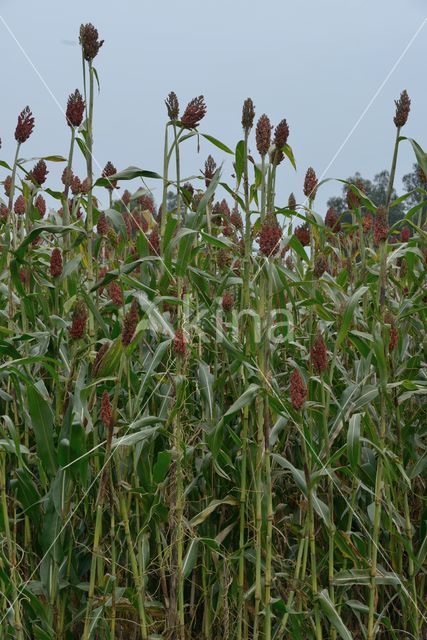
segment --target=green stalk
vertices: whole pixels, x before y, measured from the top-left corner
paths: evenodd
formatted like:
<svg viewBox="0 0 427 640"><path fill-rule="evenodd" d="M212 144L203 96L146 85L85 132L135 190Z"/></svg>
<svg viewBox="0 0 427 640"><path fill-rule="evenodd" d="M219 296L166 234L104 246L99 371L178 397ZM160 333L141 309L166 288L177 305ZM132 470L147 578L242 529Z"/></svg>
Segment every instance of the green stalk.
<svg viewBox="0 0 427 640"><path fill-rule="evenodd" d="M265 329L265 371L263 377L265 390L264 401L264 463L265 487L267 502L267 521L265 547L266 548L264 597L265 605L264 634L265 640L271 640L271 627L272 623L271 610L271 591L272 569L273 531L273 520L274 516L272 490L270 450L270 412L267 391L269 376L269 356L270 348L269 339L271 315L272 283L272 275L271 271L272 259L270 256L266 265L268 267L266 287L268 292L267 297L267 303Z"/></svg>
<svg viewBox="0 0 427 640"><path fill-rule="evenodd" d="M376 633L375 623L377 587L376 586L377 564L377 557L381 517L381 509L383 473L383 453L385 444L386 424L386 404L387 382L381 370L380 372L380 414L379 437L379 452L376 471L374 521L370 563L369 607L368 614L367 640L374 640ZM381 333L384 338L385 312L386 270L387 242L381 242L380 249L380 269L378 295L379 299Z"/></svg>
<svg viewBox="0 0 427 640"><path fill-rule="evenodd" d="M12 589L12 601L14 621L14 627L17 640L24 640L24 635L22 626L20 604L16 579L17 574L16 569L16 562L14 544L10 528L7 504L6 481L6 453L0 449L0 494L3 523L10 569L10 581Z"/></svg>
<svg viewBox="0 0 427 640"><path fill-rule="evenodd" d="M16 173L21 142L17 144L14 161L12 169L11 185L9 194L8 209L9 220L10 238L12 245L12 250L15 251L17 247L17 233L15 215L13 209L13 201L15 189ZM8 313L9 321L9 327L11 327L14 309L13 308L13 282L10 268L11 258L11 251L9 250L7 254L7 259L6 266L9 278L8 279L9 305L9 315Z"/></svg>
<svg viewBox="0 0 427 640"><path fill-rule="evenodd" d="M166 226L167 218L167 200L168 178L168 167L169 163L168 144L168 129L169 123L167 123L165 128L164 151L163 178L163 188L162 205L161 216L160 239L161 250L163 254L164 242L164 238Z"/></svg>
<svg viewBox="0 0 427 640"><path fill-rule="evenodd" d="M262 498L263 486L262 479L263 475L264 421L264 397L261 395L256 398L256 414L257 418L255 478L255 535L256 555L255 578L255 604L254 619L253 640L258 640L259 634L259 619L262 594ZM265 324L266 298L264 275L261 274L259 289L259 301L258 312L261 329L261 341L266 339L264 334ZM262 156L261 209L261 221L264 221L266 213L265 156ZM263 377L265 373L265 346L261 343L258 359L258 369Z"/></svg>
<svg viewBox="0 0 427 640"><path fill-rule="evenodd" d="M241 437L242 445L242 454L240 485L239 537L239 559L238 582L238 607L237 640L242 640L243 625L245 620L244 607L245 563L244 551L247 527L246 518L246 507L247 497L246 493L247 479L247 464L249 421L249 405L243 408L243 420ZM249 194L248 163L247 159L248 153L248 131L245 131L244 145L244 166L243 171L245 210L245 251L242 308L243 312L247 312L250 306L251 249L251 228ZM250 358L250 328L247 315L245 314L245 326L244 330L245 340L245 357ZM249 381L247 372L243 368L243 387L247 388Z"/></svg>
<svg viewBox="0 0 427 640"><path fill-rule="evenodd" d="M308 523L309 550L310 556L311 580L311 586L314 603L315 632L316 636L316 640L322 640L323 637L322 632L320 614L318 600L318 590L317 567L316 553L315 528L313 502L313 494L311 476L311 457L308 452L303 422L301 428L304 461L304 469L307 488L307 503L308 509L307 513Z"/></svg>
<svg viewBox="0 0 427 640"><path fill-rule="evenodd" d="M94 234L93 229L94 224L93 219L93 199L92 195L93 191L93 158L92 154L93 148L93 117L94 95L94 72L91 60L89 63L89 104L87 124L87 150L86 154L87 174L89 189L87 199L87 216L86 220L87 242L88 266L88 292L90 292L94 282L93 257L93 238ZM89 335L94 336L94 320L93 315L89 310Z"/></svg>
<svg viewBox="0 0 427 640"><path fill-rule="evenodd" d="M120 510L124 528L131 569L137 594L137 602L139 619L141 631L141 640L148 640L148 630L145 610L143 581L139 572L136 555L134 549L134 545L130 529L129 522L128 507L122 491L120 491L119 503L120 505Z"/></svg>
<svg viewBox="0 0 427 640"><path fill-rule="evenodd" d="M64 226L70 225L70 213L68 200L69 190L69 180L67 179L65 188L64 189L64 200L63 204L64 220ZM75 128L71 126L71 137L69 153L67 167L67 177L71 174L72 165L75 140ZM70 249L70 233L68 230L64 235L64 248L65 258L68 259L68 253ZM64 283L66 288L66 283Z"/></svg>

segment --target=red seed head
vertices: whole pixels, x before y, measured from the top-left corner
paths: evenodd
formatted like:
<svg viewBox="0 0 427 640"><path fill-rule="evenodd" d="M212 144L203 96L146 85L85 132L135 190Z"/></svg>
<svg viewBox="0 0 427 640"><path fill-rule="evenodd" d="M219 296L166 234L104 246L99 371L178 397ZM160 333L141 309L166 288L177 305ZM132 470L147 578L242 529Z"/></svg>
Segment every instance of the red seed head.
<svg viewBox="0 0 427 640"><path fill-rule="evenodd" d="M66 188L70 186L73 179L73 173L71 168L66 167L63 171L61 178L61 180L63 184Z"/></svg>
<svg viewBox="0 0 427 640"><path fill-rule="evenodd" d="M267 154L271 144L271 132L272 126L268 117L265 113L259 119L257 123L256 130L256 144L259 154L263 157Z"/></svg>
<svg viewBox="0 0 427 640"><path fill-rule="evenodd" d="M81 193L82 186L81 183L80 178L77 176L73 176L73 177L71 181L70 188L73 195L75 196Z"/></svg>
<svg viewBox="0 0 427 640"><path fill-rule="evenodd" d="M25 199L23 195L21 195L23 194L19 195L15 202L14 206L14 210L17 215L21 215L25 214L26 206Z"/></svg>
<svg viewBox="0 0 427 640"><path fill-rule="evenodd" d="M114 280L109 283L108 287L108 291L110 298L114 305L120 307L123 303L123 297L122 292L120 286L116 280Z"/></svg>
<svg viewBox="0 0 427 640"><path fill-rule="evenodd" d="M109 226L109 224L106 215L103 213L99 216L97 224L97 230L98 234L104 236L108 234Z"/></svg>
<svg viewBox="0 0 427 640"><path fill-rule="evenodd" d="M260 247L260 252L267 257L272 256L278 253L280 246L280 242L282 235L281 229L274 214L269 214L262 225L259 233L258 240Z"/></svg>
<svg viewBox="0 0 427 640"><path fill-rule="evenodd" d="M99 40L98 33L97 29L90 23L80 26L79 40L82 48L83 56L85 60L90 61L95 58L104 42L104 40Z"/></svg>
<svg viewBox="0 0 427 640"><path fill-rule="evenodd" d="M296 201L295 197L293 193L291 193L288 199L288 208L292 210L295 210L296 206Z"/></svg>
<svg viewBox="0 0 427 640"><path fill-rule="evenodd" d="M304 182L304 186L303 190L305 196L311 200L314 200L316 194L316 190L318 182L314 169L311 167L309 167L306 173Z"/></svg>
<svg viewBox="0 0 427 640"><path fill-rule="evenodd" d="M149 248L151 255L160 255L160 238L157 227L155 227L150 234L148 242L149 244Z"/></svg>
<svg viewBox="0 0 427 640"><path fill-rule="evenodd" d="M109 161L108 161L105 166L102 173L102 177L110 179L109 178L117 173L117 170L113 164ZM108 184L107 185L107 189L113 190L113 189L117 188L117 181L115 180L109 180Z"/></svg>
<svg viewBox="0 0 427 640"><path fill-rule="evenodd" d="M176 94L173 91L168 94L168 96L165 101L168 116L170 120L177 120L179 116L179 102Z"/></svg>
<svg viewBox="0 0 427 640"><path fill-rule="evenodd" d="M88 316L88 312L85 304L83 300L79 300L75 303L72 319L72 323L69 331L71 339L79 339L83 337L85 330L86 323Z"/></svg>
<svg viewBox="0 0 427 640"><path fill-rule="evenodd" d="M328 272L328 263L327 259L324 254L321 253L316 256L314 264L314 273L317 277L321 277L327 270Z"/></svg>
<svg viewBox="0 0 427 640"><path fill-rule="evenodd" d="M303 406L305 402L307 395L307 388L298 370L294 369L290 379L290 397L292 405L295 410L300 410Z"/></svg>
<svg viewBox="0 0 427 640"><path fill-rule="evenodd" d="M253 102L251 98L247 98L243 103L242 114L242 125L243 129L247 134L251 130L253 125L255 114L255 110Z"/></svg>
<svg viewBox="0 0 427 640"><path fill-rule="evenodd" d="M124 317L122 329L122 343L124 347L130 344L133 338L138 322L138 303L136 299L133 299L129 310Z"/></svg>
<svg viewBox="0 0 427 640"><path fill-rule="evenodd" d="M175 333L173 343L175 355L179 356L184 357L186 353L186 340L182 329L178 328Z"/></svg>
<svg viewBox="0 0 427 640"><path fill-rule="evenodd" d="M138 203L141 208L142 212L148 210L153 216L155 215L155 211L156 209L153 197L149 194L145 194L138 198Z"/></svg>
<svg viewBox="0 0 427 640"><path fill-rule="evenodd" d="M364 232L367 233L372 229L373 223L373 217L371 213L367 213L362 219L362 224Z"/></svg>
<svg viewBox="0 0 427 640"><path fill-rule="evenodd" d="M5 194L8 198L10 195L10 193L12 185L12 177L9 175L5 178L4 183L4 188Z"/></svg>
<svg viewBox="0 0 427 640"><path fill-rule="evenodd" d="M112 413L112 409L111 405L108 391L104 390L101 401L100 416L102 422L104 426L109 430L112 426L113 418Z"/></svg>
<svg viewBox="0 0 427 640"><path fill-rule="evenodd" d="M89 193L90 187L89 182L87 178L85 178L81 183L81 193L85 195Z"/></svg>
<svg viewBox="0 0 427 640"><path fill-rule="evenodd" d="M289 134L289 127L287 123L286 119L283 119L277 126L274 133L274 143L277 148L281 150L287 143L288 138Z"/></svg>
<svg viewBox="0 0 427 640"><path fill-rule="evenodd" d="M347 191L347 204L349 209L357 209L361 207L361 202L359 194L354 191L349 185ZM353 186L357 187L360 192L364 193L364 185L362 180L358 179Z"/></svg>
<svg viewBox="0 0 427 640"><path fill-rule="evenodd" d="M110 346L108 342L102 344L95 357L92 367L92 373L95 377L98 373L99 369L108 350Z"/></svg>
<svg viewBox="0 0 427 640"><path fill-rule="evenodd" d="M77 88L74 93L70 94L67 103L66 114L66 118L67 124L71 127L79 127L82 123L85 106L84 99Z"/></svg>
<svg viewBox="0 0 427 640"><path fill-rule="evenodd" d="M51 255L50 264L50 272L53 277L58 277L62 274L63 266L62 256L61 252L59 248L54 248Z"/></svg>
<svg viewBox="0 0 427 640"><path fill-rule="evenodd" d="M325 224L332 232L337 233L341 230L341 226L337 213L332 207L328 209L328 210L325 217Z"/></svg>
<svg viewBox="0 0 427 640"><path fill-rule="evenodd" d="M122 201L125 206L128 207L130 203L131 199L131 193L127 189L123 192L122 197Z"/></svg>
<svg viewBox="0 0 427 640"><path fill-rule="evenodd" d="M46 180L48 172L46 164L44 160L39 160L36 164L33 169L29 174L31 179L39 186L43 185Z"/></svg>
<svg viewBox="0 0 427 640"><path fill-rule="evenodd" d="M24 143L30 136L34 128L35 121L31 111L27 105L19 115L17 124L15 132L15 140L20 143Z"/></svg>
<svg viewBox="0 0 427 640"><path fill-rule="evenodd" d="M303 246L308 246L310 243L310 229L307 223L306 225L297 226L294 232L295 237L296 237Z"/></svg>
<svg viewBox="0 0 427 640"><path fill-rule="evenodd" d="M235 228L239 230L243 229L243 224L242 217L238 209L237 204L233 209L231 214L230 217L230 221Z"/></svg>
<svg viewBox="0 0 427 640"><path fill-rule="evenodd" d="M318 332L312 346L310 354L310 358L313 368L316 373L321 373L326 370L328 364L327 351L323 338L320 332Z"/></svg>
<svg viewBox="0 0 427 640"><path fill-rule="evenodd" d="M380 205L377 209L373 224L374 230L374 243L378 246L382 242L386 241L388 234L389 230L388 219L388 213L386 208Z"/></svg>
<svg viewBox="0 0 427 640"><path fill-rule="evenodd" d="M222 307L225 312L228 312L232 310L234 305L234 298L231 292L226 292L223 294L222 301Z"/></svg>
<svg viewBox="0 0 427 640"><path fill-rule="evenodd" d="M400 238L401 242L408 242L411 236L411 232L409 228L407 227L403 227L401 231Z"/></svg>
<svg viewBox="0 0 427 640"><path fill-rule="evenodd" d="M210 155L209 155L205 163L205 170L204 174L205 178L205 184L207 188L211 182L216 170L217 166L212 156Z"/></svg>
<svg viewBox="0 0 427 640"><path fill-rule="evenodd" d="M396 109L394 120L395 125L399 128L405 125L408 119L409 114L410 110L411 101L405 89L401 94L399 99L395 101Z"/></svg>
<svg viewBox="0 0 427 640"><path fill-rule="evenodd" d="M389 341L389 350L390 352L394 350L397 346L399 337L398 330L394 321L392 321L390 330Z"/></svg>
<svg viewBox="0 0 427 640"><path fill-rule="evenodd" d="M203 96L198 96L190 101L187 106L181 119L183 126L189 128L196 128L200 122L204 117L206 113L206 107Z"/></svg>

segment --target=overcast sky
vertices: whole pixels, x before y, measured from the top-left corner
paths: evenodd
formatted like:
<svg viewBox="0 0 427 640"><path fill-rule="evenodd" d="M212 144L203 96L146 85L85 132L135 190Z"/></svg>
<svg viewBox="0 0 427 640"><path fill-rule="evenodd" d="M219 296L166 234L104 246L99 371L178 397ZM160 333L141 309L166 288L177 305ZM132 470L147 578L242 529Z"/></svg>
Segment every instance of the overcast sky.
<svg viewBox="0 0 427 640"><path fill-rule="evenodd" d="M164 97L174 89L183 107L194 96L204 94L209 110L200 130L219 138L233 148L241 136L241 105L248 95L254 99L257 117L266 112L274 123L285 117L290 125L290 141L297 163L297 174L288 164L281 167L278 182L279 204L285 204L291 190L301 202L304 173L311 164L319 175L346 178L358 170L367 178L390 165L394 134L394 100L405 87L412 100L412 112L403 133L427 147L426 22L408 49L408 45L427 18L427 0L268 0L162 1L56 0L30 1L0 0L0 51L2 83L0 130L3 146L0 157L11 162L14 150L13 133L19 111L28 103L36 116L36 130L23 149L25 157L68 153L69 133L57 101L64 109L69 92L82 87L78 32L81 22L93 22L105 42L95 62L101 80L101 92L95 103L95 159L101 168L110 159L120 170L132 164L161 173L165 116ZM194 138L183 151L183 165L186 176L199 172L209 152L220 161L224 155L204 141L198 156ZM410 170L414 158L408 143L401 146L399 176ZM340 191L339 184L328 183L317 198L317 210L324 215L327 196ZM365 114L361 117L387 76L387 80ZM360 117L360 122L348 140L343 144ZM153 184L157 201L160 187Z"/></svg>

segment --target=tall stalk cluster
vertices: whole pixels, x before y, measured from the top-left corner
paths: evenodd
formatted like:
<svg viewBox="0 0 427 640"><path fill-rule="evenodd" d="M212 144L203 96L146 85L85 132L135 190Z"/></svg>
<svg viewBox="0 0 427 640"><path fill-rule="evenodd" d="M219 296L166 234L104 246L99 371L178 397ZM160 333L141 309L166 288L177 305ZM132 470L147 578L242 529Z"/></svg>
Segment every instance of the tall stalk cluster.
<svg viewBox="0 0 427 640"><path fill-rule="evenodd" d="M348 223L330 209L324 215L317 210L321 186L312 167L307 170L298 195L281 204L278 194L296 166L286 118L274 126L266 113L258 117L252 99L243 101L241 138L233 148L202 130L207 108L203 96L194 97L182 111L176 93L167 95L162 173L133 166L118 171L110 161L99 171L94 142L94 98L98 77L94 62L103 44L95 26L81 25L82 87L69 95L64 117L71 135L66 155L39 157L33 166L21 155L36 123L29 106L20 113L15 133L16 151L11 164L2 159L0 329L0 638L42 640L105 639L251 640L424 637L427 631L425 600L425 350L425 188L418 188L419 204L408 209L404 220L390 224L394 182L411 103L405 91L396 102L396 133L386 202L371 202L360 184L348 184ZM182 144L210 151L200 174L187 179L181 172ZM47 186L51 162L63 162L62 187ZM219 154L232 161L233 184L226 183ZM410 138L423 176L427 168L426 153ZM80 152L87 168L84 177L74 173ZM159 209L148 185L161 185Z"/></svg>

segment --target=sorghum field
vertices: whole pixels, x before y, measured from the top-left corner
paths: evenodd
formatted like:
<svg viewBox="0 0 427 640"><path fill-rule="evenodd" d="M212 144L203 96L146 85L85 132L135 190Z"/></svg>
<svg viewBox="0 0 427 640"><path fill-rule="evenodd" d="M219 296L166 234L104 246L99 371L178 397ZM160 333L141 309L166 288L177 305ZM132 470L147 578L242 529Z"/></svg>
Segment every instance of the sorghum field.
<svg viewBox="0 0 427 640"><path fill-rule="evenodd" d="M96 136L97 58L106 46L91 23L81 26L82 86L63 101L71 145L62 155L25 160L25 144L37 124L28 106L17 116L15 159L2 159L0 329L0 638L22 640L87 639L326 640L426 638L426 597L427 511L425 499L426 444L425 289L427 189L418 187L419 201L394 226L389 223L400 145L413 145L421 182L427 183L427 156L418 143L402 134L410 114L410 98L404 90L383 120L394 146L386 202L371 202L360 185L347 183L348 223L331 210L316 210L316 194L323 187L312 167L307 170L299 192L285 203L275 201L276 182L295 170L286 119L274 126L249 97L242 103L242 136L231 148L202 130L207 106L202 95L182 107L173 91L165 99L164 167L116 167L110 162L98 172L91 153ZM180 150L199 135L212 146L212 156L194 161L201 171L190 179L180 174ZM222 174L222 160L232 157L234 174L227 184ZM83 153L87 168L85 175L73 173L73 160ZM62 183L50 184L53 163L62 163ZM156 183L164 197L156 204L148 186Z"/></svg>

